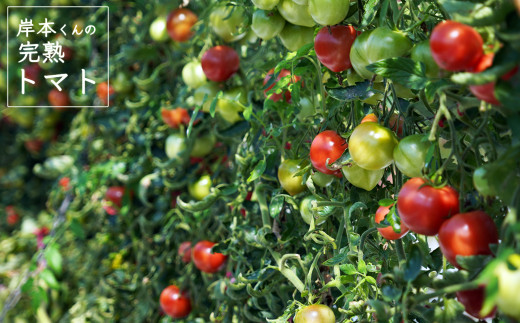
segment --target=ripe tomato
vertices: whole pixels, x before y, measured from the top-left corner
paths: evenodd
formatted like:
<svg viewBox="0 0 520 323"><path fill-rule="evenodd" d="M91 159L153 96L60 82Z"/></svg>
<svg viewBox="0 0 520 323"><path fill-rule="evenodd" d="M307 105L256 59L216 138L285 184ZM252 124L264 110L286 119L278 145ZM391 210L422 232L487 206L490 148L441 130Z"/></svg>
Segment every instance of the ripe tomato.
<svg viewBox="0 0 520 323"><path fill-rule="evenodd" d="M197 243L192 249L192 258L193 262L198 269L204 272L209 273L214 273L224 268L225 263L228 257L220 253L212 253L211 249L216 244L206 240L204 240Z"/></svg>
<svg viewBox="0 0 520 323"><path fill-rule="evenodd" d="M160 305L162 310L168 315L173 318L181 318L185 317L189 315L191 311L191 302L189 298L185 293L181 293L180 289L175 285L170 285L164 289L161 293L160 298Z"/></svg>
<svg viewBox="0 0 520 323"><path fill-rule="evenodd" d="M372 190L381 180L384 174L384 169L376 170L367 170L362 168L357 165L352 163L350 166L343 166L342 169L343 174L348 181L353 185L357 187L362 188L368 191Z"/></svg>
<svg viewBox="0 0 520 323"><path fill-rule="evenodd" d="M301 170L300 161L293 159L285 159L280 165L278 169L278 179L282 187L291 195L295 195L302 192L306 189L306 185L302 183L303 179L303 176L293 176Z"/></svg>
<svg viewBox="0 0 520 323"><path fill-rule="evenodd" d="M308 6L299 4L292 0L281 0L277 7L279 12L284 19L291 24L300 26L311 27L315 25L315 23L308 11Z"/></svg>
<svg viewBox="0 0 520 323"><path fill-rule="evenodd" d="M113 102L115 95L115 91L113 87L106 82L102 82L97 85L97 95L100 100L106 105L113 104Z"/></svg>
<svg viewBox="0 0 520 323"><path fill-rule="evenodd" d="M401 56L407 54L412 47L412 43L408 37L405 34L398 31L393 31L386 27L379 27L370 31L364 32L356 38L351 48L350 57L351 63L355 71L362 77L366 79L372 78L373 73L367 70L366 66L380 60L388 58Z"/></svg>
<svg viewBox="0 0 520 323"><path fill-rule="evenodd" d="M265 10L272 10L273 8L277 6L280 0L252 0L253 4L260 9Z"/></svg>
<svg viewBox="0 0 520 323"><path fill-rule="evenodd" d="M520 267L517 265L520 260L520 255L516 254L513 254L508 257L508 262L512 263L512 271L505 262L501 263L496 267L494 274L498 279L498 291L497 304L499 309L504 313L520 321L520 299L518 296L518 292L520 289Z"/></svg>
<svg viewBox="0 0 520 323"><path fill-rule="evenodd" d="M334 72L340 72L348 69L352 67L350 60L350 51L353 43L357 36L356 30L351 26L333 26L331 27L323 27L316 36L314 42L314 46L317 57L321 63Z"/></svg>
<svg viewBox="0 0 520 323"><path fill-rule="evenodd" d="M35 82L34 86L37 87L41 84L41 70L42 70L38 63L33 63L23 68L25 72L25 77Z"/></svg>
<svg viewBox="0 0 520 323"><path fill-rule="evenodd" d="M31 140L26 140L24 143L24 145L27 150L32 153L39 153L44 144L44 143L42 140L38 139L29 139Z"/></svg>
<svg viewBox="0 0 520 323"><path fill-rule="evenodd" d="M166 27L169 35L173 40L180 42L184 42L188 40L192 37L193 33L191 29L193 25L197 22L198 18L191 10L184 8L174 9L169 15L168 14Z"/></svg>
<svg viewBox="0 0 520 323"><path fill-rule="evenodd" d="M493 318L496 313L496 307L493 308L491 312L483 315L480 314L485 298L485 286L481 286L475 289L460 291L456 292L456 296L458 301L464 305L466 312L476 318L480 319Z"/></svg>
<svg viewBox="0 0 520 323"><path fill-rule="evenodd" d="M482 255L488 255L492 254L489 244L498 244L498 231L492 219L484 211L474 211L470 212L457 214L443 223L440 228L438 234L440 247L442 252L449 262L458 268L461 268L456 259L457 255L465 256Z"/></svg>
<svg viewBox="0 0 520 323"><path fill-rule="evenodd" d="M105 197L107 200L112 202L112 203L120 208L122 205L122 199L124 195L125 191L125 188L121 186L113 186L108 188L106 192Z"/></svg>
<svg viewBox="0 0 520 323"><path fill-rule="evenodd" d="M282 97L285 97L285 102L291 102L291 94L289 90L283 91L280 93L273 93L268 96L268 93L275 85L281 78L291 75L290 71L286 69L282 69L279 73L275 81L269 87L264 90L264 94L267 98L272 100L272 101L276 102L282 99ZM274 72L274 68L267 73L264 79L263 83L264 87L268 84L269 80L273 77ZM293 75L289 84L298 82L301 78L299 76Z"/></svg>
<svg viewBox="0 0 520 323"><path fill-rule="evenodd" d="M165 152L169 159L177 159L181 158L187 149L187 146L185 137L181 134L171 134L171 135L167 137L165 144Z"/></svg>
<svg viewBox="0 0 520 323"><path fill-rule="evenodd" d="M308 11L316 23L324 26L328 26L335 25L343 21L347 15L350 7L350 1L338 0L308 0Z"/></svg>
<svg viewBox="0 0 520 323"><path fill-rule="evenodd" d="M369 114L364 117L363 118L360 123L371 122L379 123L379 120L375 114L374 113L370 113L372 114Z"/></svg>
<svg viewBox="0 0 520 323"><path fill-rule="evenodd" d="M421 178L412 178L406 182L400 190L397 202L397 208L402 222L411 230L416 233L431 236L437 234L443 222L453 215L459 213L459 205L458 194L451 186L445 186L441 188L436 188L426 184L425 180Z"/></svg>
<svg viewBox="0 0 520 323"><path fill-rule="evenodd" d="M285 25L285 20L275 11L269 12L262 10L256 10L253 14L251 27L254 33L260 38L264 40L269 40L273 38L279 34L283 29Z"/></svg>
<svg viewBox="0 0 520 323"><path fill-rule="evenodd" d="M235 50L233 48L222 45L213 47L206 51L202 57L201 62L202 68L207 78L213 81L222 82L230 78L234 73L238 71L240 62L239 57Z"/></svg>
<svg viewBox="0 0 520 323"><path fill-rule="evenodd" d="M314 29L312 28L295 25L288 23L286 23L282 31L280 32L279 36L282 43L289 51L296 51L306 44L313 42L314 36Z"/></svg>
<svg viewBox="0 0 520 323"><path fill-rule="evenodd" d="M182 72L182 78L185 84L190 87L196 89L203 85L207 83L207 79L202 68L200 61L191 61L184 66Z"/></svg>
<svg viewBox="0 0 520 323"><path fill-rule="evenodd" d="M151 37L154 41L161 42L165 41L169 38L169 34L167 28L167 21L166 17L157 17L152 23L149 28L149 32Z"/></svg>
<svg viewBox="0 0 520 323"><path fill-rule="evenodd" d="M470 69L477 64L483 55L483 42L482 38L478 32L470 26L450 20L446 20L438 24L433 30L430 39L430 47L433 58L438 65L442 68L449 71L457 71Z"/></svg>
<svg viewBox="0 0 520 323"><path fill-rule="evenodd" d="M58 183L61 187L63 191L66 191L70 189L70 178L66 176L59 179Z"/></svg>
<svg viewBox="0 0 520 323"><path fill-rule="evenodd" d="M393 151L398 142L398 141L395 135L391 130L376 123L370 122L365 122L356 127L350 137L348 145L351 156L355 163L362 168L369 170L377 170L385 168L393 162Z"/></svg>
<svg viewBox="0 0 520 323"><path fill-rule="evenodd" d="M161 115L164 122L170 127L176 129L178 129L181 124L188 125L190 121L190 116L187 110L183 108L179 107L173 110L161 109Z"/></svg>
<svg viewBox="0 0 520 323"><path fill-rule="evenodd" d="M410 178L422 176L422 170L425 165L425 160L428 152L432 144L425 135L415 134L406 137L400 141L398 145L394 148L393 155L397 168L404 174Z"/></svg>
<svg viewBox="0 0 520 323"><path fill-rule="evenodd" d="M388 240L396 240L401 238L408 233L409 229L405 224L401 222L400 229L400 233L395 232L392 226L390 226L383 228L377 228L382 237ZM377 210L375 216L375 223L379 223L383 221L388 213L391 211L392 205L388 206L380 206Z"/></svg>
<svg viewBox="0 0 520 323"><path fill-rule="evenodd" d="M15 225L19 220L19 216L14 206L10 205L5 207L5 211L7 215L7 223L12 226L13 225Z"/></svg>
<svg viewBox="0 0 520 323"><path fill-rule="evenodd" d="M319 171L325 174L335 175L341 178L341 174L339 170L331 170L327 168L327 163L330 164L334 162L343 155L348 146L345 139L334 131L330 130L326 130L317 135L313 140L310 149L310 157L312 165Z"/></svg>
<svg viewBox="0 0 520 323"><path fill-rule="evenodd" d="M427 76L434 78L439 76L439 67L433 58L430 48L430 40L424 40L414 45L411 52L411 59L417 62L422 62L425 66L425 72Z"/></svg>
<svg viewBox="0 0 520 323"><path fill-rule="evenodd" d="M188 191L190 195L194 198L199 201L203 199L208 195L210 194L210 189L212 185L212 181L210 176L208 175L203 175L195 182L189 184L188 187Z"/></svg>
<svg viewBox="0 0 520 323"><path fill-rule="evenodd" d="M304 198L300 203L299 209L303 220L308 224L312 223L311 222L313 217L315 218L315 224L320 225L326 221L326 217L320 217L321 213L326 213L327 211L326 207L318 207L316 211L312 209L312 202L317 200L315 196L311 195Z"/></svg>
<svg viewBox="0 0 520 323"><path fill-rule="evenodd" d="M316 304L307 306L297 312L294 319L294 323L334 323L336 322L334 313L328 306L320 304Z"/></svg>
<svg viewBox="0 0 520 323"><path fill-rule="evenodd" d="M228 3L223 3L216 7L212 12L209 19L212 30L226 42L232 42L240 40L245 36L248 23L248 15L243 6L229 6Z"/></svg>
<svg viewBox="0 0 520 323"><path fill-rule="evenodd" d="M181 258L184 263L188 263L191 262L191 252L192 254L191 246L191 242L187 241L183 241L179 246L178 250L178 254Z"/></svg>

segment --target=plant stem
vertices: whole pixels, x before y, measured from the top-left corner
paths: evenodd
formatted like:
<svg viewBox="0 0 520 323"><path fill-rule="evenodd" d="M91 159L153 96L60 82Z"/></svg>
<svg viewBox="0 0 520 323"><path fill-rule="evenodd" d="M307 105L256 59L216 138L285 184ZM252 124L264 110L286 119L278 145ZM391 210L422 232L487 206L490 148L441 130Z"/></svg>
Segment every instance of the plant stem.
<svg viewBox="0 0 520 323"><path fill-rule="evenodd" d="M394 241L395 243L396 251L400 266L403 261L406 261L406 256L404 250L403 244L401 239L398 239Z"/></svg>

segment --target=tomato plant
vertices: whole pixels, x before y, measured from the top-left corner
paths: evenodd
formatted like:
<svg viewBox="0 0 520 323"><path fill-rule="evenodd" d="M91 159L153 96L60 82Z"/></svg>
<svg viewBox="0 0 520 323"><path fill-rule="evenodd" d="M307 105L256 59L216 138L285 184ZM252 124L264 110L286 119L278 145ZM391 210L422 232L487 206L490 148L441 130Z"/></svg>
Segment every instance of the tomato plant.
<svg viewBox="0 0 520 323"><path fill-rule="evenodd" d="M312 219L315 218L316 225L320 225L326 221L326 217L321 217L320 214L326 212L325 208L321 207L317 207L316 210L313 210L312 202L317 201L316 197L309 195L301 200L299 207L300 213L303 219L307 224L311 224Z"/></svg>
<svg viewBox="0 0 520 323"><path fill-rule="evenodd" d="M217 82L221 82L225 81L238 71L240 62L239 56L233 48L223 45L219 45L211 48L204 53L201 60L201 63L204 73L208 79Z"/></svg>
<svg viewBox="0 0 520 323"><path fill-rule="evenodd" d="M393 151L398 142L396 136L391 130L376 123L370 122L366 122L357 126L354 130L349 139L348 145L351 156L355 163L362 168L369 170L377 170L382 169L390 165L393 161Z"/></svg>
<svg viewBox="0 0 520 323"><path fill-rule="evenodd" d="M297 75L293 75L290 71L286 69L282 69L278 74L274 82L264 90L264 95L269 99L275 102L279 101L283 98L285 98L285 102L291 102L291 94L289 90L282 91L281 93L273 93L269 94L270 91L276 84L280 79L287 76L291 76L291 80L290 84L298 82L301 78ZM269 83L271 78L274 77L274 68L267 73L264 79L263 83L264 87Z"/></svg>
<svg viewBox="0 0 520 323"><path fill-rule="evenodd" d="M344 152L348 146L344 138L343 138L333 130L327 130L318 134L313 140L310 150L310 159L313 166L319 171L325 174L335 175L339 177L341 176L339 170L332 170L327 167L330 164L334 163Z"/></svg>
<svg viewBox="0 0 520 323"><path fill-rule="evenodd" d="M122 200L125 193L125 188L121 186L112 186L107 189L105 196L106 199L111 202L118 207L122 207Z"/></svg>
<svg viewBox="0 0 520 323"><path fill-rule="evenodd" d="M180 42L184 42L188 40L192 37L193 33L191 29L196 22L197 22L198 18L192 11L186 8L180 8L174 10L168 15L166 24L166 28L170 38L176 41Z"/></svg>
<svg viewBox="0 0 520 323"><path fill-rule="evenodd" d="M314 46L317 56L321 63L334 72L340 72L348 69L352 67L350 60L350 51L357 34L356 30L351 26L334 26L330 27L323 27L316 36L314 42Z"/></svg>
<svg viewBox="0 0 520 323"><path fill-rule="evenodd" d="M450 186L446 186L438 188L428 185L424 179L420 178L412 178L403 185L398 195L397 206L399 217L406 226L415 233L427 235L436 235L444 221L459 212L459 197L457 192Z"/></svg>
<svg viewBox="0 0 520 323"><path fill-rule="evenodd" d="M415 44L411 51L411 57L414 61L423 63L425 67L425 74L430 77L434 78L439 76L439 67L433 58L430 48L430 40L424 40L416 44Z"/></svg>
<svg viewBox="0 0 520 323"><path fill-rule="evenodd" d="M196 181L188 185L188 190L190 194L193 198L197 200L201 200L205 198L206 196L210 194L210 189L212 186L212 181L210 176L208 175L203 175Z"/></svg>
<svg viewBox="0 0 520 323"><path fill-rule="evenodd" d="M173 318L181 318L185 317L189 315L191 311L191 302L189 298L185 293L181 292L179 288L175 285L170 285L164 289L161 293L160 298L160 305L162 309L165 313Z"/></svg>
<svg viewBox="0 0 520 323"><path fill-rule="evenodd" d="M286 159L280 165L278 169L278 179L283 189L287 191L291 195L295 195L302 192L306 189L306 185L302 182L304 177L300 175L296 175L301 169L300 160Z"/></svg>
<svg viewBox="0 0 520 323"><path fill-rule="evenodd" d="M418 177L422 176L422 171L425 165L428 152L431 146L431 142L423 135L417 134L408 136L401 140L398 145L394 148L393 155L397 168L404 174L409 177Z"/></svg>
<svg viewBox="0 0 520 323"><path fill-rule="evenodd" d="M320 304L315 304L304 307L298 311L294 319L294 323L332 323L336 322L336 319L334 313L328 306Z"/></svg>
<svg viewBox="0 0 520 323"><path fill-rule="evenodd" d="M205 240L204 240L197 243L192 249L192 258L193 262L198 269L206 273L215 273L223 268L228 257L220 253L215 253L211 251L215 243Z"/></svg>
<svg viewBox="0 0 520 323"><path fill-rule="evenodd" d="M396 240L401 238L408 233L409 229L404 223L401 223L400 228L400 232L395 232L392 226L381 228L378 227L377 229L383 238L390 240ZM379 224L384 220L391 210L393 205L387 206L379 206L375 214L375 223Z"/></svg>

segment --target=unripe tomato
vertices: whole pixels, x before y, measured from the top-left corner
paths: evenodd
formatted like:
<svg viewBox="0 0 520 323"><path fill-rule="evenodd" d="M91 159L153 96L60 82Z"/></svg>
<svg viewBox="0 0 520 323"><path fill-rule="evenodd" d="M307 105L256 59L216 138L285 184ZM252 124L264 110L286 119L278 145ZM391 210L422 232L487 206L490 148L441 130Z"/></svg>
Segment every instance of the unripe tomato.
<svg viewBox="0 0 520 323"><path fill-rule="evenodd" d="M365 189L367 191L371 191L381 180L384 174L384 169L376 170L367 170L362 168L355 164L351 164L350 166L343 166L342 169L343 174L348 181L353 185L357 187Z"/></svg>
<svg viewBox="0 0 520 323"><path fill-rule="evenodd" d="M424 40L414 45L411 52L411 59L417 62L422 62L425 66L425 72L427 76L434 78L439 76L439 67L433 58L430 48L430 40Z"/></svg>
<svg viewBox="0 0 520 323"><path fill-rule="evenodd" d="M412 43L408 37L403 33L398 31L393 31L386 27L379 27L373 30L364 32L356 38L351 48L350 57L351 63L355 71L362 77L366 79L372 79L373 73L367 70L366 66L383 59L394 57L402 56L408 53L412 47Z"/></svg>
<svg viewBox="0 0 520 323"><path fill-rule="evenodd" d="M168 136L165 143L165 152L169 159L177 159L181 157L185 152L187 148L186 141L185 137L183 135L179 134L173 134L169 136Z"/></svg>
<svg viewBox="0 0 520 323"><path fill-rule="evenodd" d="M498 244L498 231L492 219L487 214L482 211L475 211L470 212L457 214L443 223L440 228L438 234L440 247L442 252L449 262L460 269L460 265L456 262L456 256L492 255L489 244Z"/></svg>
<svg viewBox="0 0 520 323"><path fill-rule="evenodd" d="M122 205L122 199L124 195L125 191L125 188L121 186L112 186L107 189L105 196L106 200L111 201L112 203L120 208Z"/></svg>
<svg viewBox="0 0 520 323"><path fill-rule="evenodd" d="M191 302L189 298L185 293L181 293L180 289L174 285L170 285L164 289L161 293L160 298L160 305L162 310L168 315L173 318L181 318L185 317L189 315L191 311Z"/></svg>
<svg viewBox="0 0 520 323"><path fill-rule="evenodd" d="M247 15L243 6L229 6L225 3L223 3L214 9L210 15L210 25L213 31L226 42L233 42L242 39L246 34L246 30L248 22Z"/></svg>
<svg viewBox="0 0 520 323"><path fill-rule="evenodd" d="M289 51L296 51L303 46L309 43L313 43L314 33L314 29L306 27L294 25L289 23L286 23L283 30L280 32L279 36L282 43Z"/></svg>
<svg viewBox="0 0 520 323"><path fill-rule="evenodd" d="M398 195L397 206L398 211L401 221L411 230L416 233L431 236L436 235L443 222L447 220L450 216L457 214L459 211L459 204L458 193L451 187L447 185L441 188L436 188L426 184L425 180L421 178L412 178L403 185Z"/></svg>
<svg viewBox="0 0 520 323"><path fill-rule="evenodd" d="M269 40L273 38L279 34L283 29L285 25L285 20L280 16L278 12L272 11L256 10L253 14L252 23L251 27L254 33L260 38L264 40Z"/></svg>
<svg viewBox="0 0 520 323"><path fill-rule="evenodd" d="M166 17L159 17L154 20L150 26L149 31L150 35L153 40L158 42L162 42L168 39L170 37L169 36L167 28L167 21Z"/></svg>
<svg viewBox="0 0 520 323"><path fill-rule="evenodd" d="M205 113L210 111L211 104L217 95L220 89L216 83L212 82L207 83L202 85L196 89L193 96L194 98L194 103L198 106L202 105L202 108ZM203 105L203 101L205 96L207 96L206 100Z"/></svg>
<svg viewBox="0 0 520 323"><path fill-rule="evenodd" d="M112 104L116 94L114 88L106 82L102 82L97 85L97 90L96 88L98 98L106 105Z"/></svg>
<svg viewBox="0 0 520 323"><path fill-rule="evenodd" d="M402 173L411 178L414 177L418 177L422 176L422 170L425 165L425 160L428 152L432 144L425 135L415 134L406 137L400 141L398 145L394 148L393 155L394 160L397 167Z"/></svg>
<svg viewBox="0 0 520 323"><path fill-rule="evenodd" d="M315 196L309 195L303 199L300 203L299 208L302 218L307 224L311 223L313 217L315 217L315 222L318 226L326 221L326 217L320 217L320 213L323 213L327 211L325 207L318 207L316 211L312 209L312 202L317 200Z"/></svg>
<svg viewBox="0 0 520 323"><path fill-rule="evenodd" d="M183 108L179 107L178 108L170 110L164 109L161 110L161 115L164 122L170 127L176 129L178 129L181 124L188 125L190 121L190 116L187 110Z"/></svg>
<svg viewBox="0 0 520 323"><path fill-rule="evenodd" d="M335 175L341 178L340 170L331 170L327 168L327 165L334 162L343 155L348 146L345 139L334 131L330 130L326 130L317 135L313 140L310 149L310 159L313 166L319 171L325 174Z"/></svg>
<svg viewBox="0 0 520 323"><path fill-rule="evenodd" d="M236 87L223 92L223 94L217 102L216 110L220 117L229 123L233 124L243 119L239 113L244 110L244 106L248 104L247 98L247 94L243 87Z"/></svg>
<svg viewBox="0 0 520 323"><path fill-rule="evenodd" d="M187 241L185 241L181 243L178 248L178 254L181 258L184 263L188 263L191 262L191 255L192 253L191 242Z"/></svg>
<svg viewBox="0 0 520 323"><path fill-rule="evenodd" d="M495 270L495 274L498 279L498 289L497 306L503 313L520 321L520 297L518 297L518 292L520 289L520 268L518 265L512 267L517 267L511 271L506 263L500 263ZM517 264L520 259L520 255L514 254L508 257L511 263L514 260L516 264Z"/></svg>
<svg viewBox="0 0 520 323"><path fill-rule="evenodd" d="M192 37L193 33L191 29L198 19L197 15L194 14L191 10L184 8L176 9L169 14L167 18L167 30L170 37L174 40L180 42L184 42L188 40Z"/></svg>
<svg viewBox="0 0 520 323"><path fill-rule="evenodd" d="M185 84L190 87L196 89L203 85L207 83L207 79L205 74L199 61L191 61L184 66L182 72L182 78Z"/></svg>
<svg viewBox="0 0 520 323"><path fill-rule="evenodd" d="M479 193L484 196L496 196L497 194L496 190L494 185L491 185L491 181L490 174L485 167L480 167L474 170L473 177L473 182L474 186Z"/></svg>
<svg viewBox="0 0 520 323"><path fill-rule="evenodd" d="M291 195L295 195L302 192L306 189L306 185L302 183L303 179L303 176L293 176L301 170L300 161L293 159L285 159L280 165L278 169L278 178L281 186Z"/></svg>
<svg viewBox="0 0 520 323"><path fill-rule="evenodd" d="M116 77L113 83L113 87L115 92L118 93L128 93L132 90L133 84L128 74L124 72L119 72Z"/></svg>
<svg viewBox="0 0 520 323"><path fill-rule="evenodd" d="M308 0L308 11L316 23L321 25L328 26L335 25L343 21L347 15L350 7L350 1L340 0Z"/></svg>
<svg viewBox="0 0 520 323"><path fill-rule="evenodd" d="M351 26L333 26L331 27L324 27L319 31L314 40L314 46L317 57L321 63L334 72L340 72L348 69L352 67L350 60L350 51L353 43L357 36L356 30Z"/></svg>
<svg viewBox="0 0 520 323"><path fill-rule="evenodd" d="M58 89L54 88L49 92L48 97L49 104L55 107L60 107L69 106L70 104L69 95L64 91L59 91Z"/></svg>
<svg viewBox="0 0 520 323"><path fill-rule="evenodd" d="M307 27L311 27L315 25L314 21L309 13L307 5L301 5L292 0L280 0L280 3L278 5L278 10L284 19L291 24L301 26Z"/></svg>
<svg viewBox="0 0 520 323"><path fill-rule="evenodd" d="M314 170L311 176L312 179L314 184L320 187L326 187L330 185L334 180L335 176L322 173L318 171L314 172Z"/></svg>
<svg viewBox="0 0 520 323"><path fill-rule="evenodd" d="M203 175L195 182L189 184L188 187L188 191L191 196L195 199L200 201L210 194L210 189L212 185L212 181L210 175Z"/></svg>
<svg viewBox="0 0 520 323"><path fill-rule="evenodd" d="M199 158L203 157L209 154L214 148L216 141L216 136L212 133L210 132L196 138L191 151L190 153L190 157L194 157Z"/></svg>
<svg viewBox="0 0 520 323"><path fill-rule="evenodd" d="M286 69L282 69L279 73L275 81L267 88L264 91L265 96L272 101L276 102L282 99L282 97L285 97L285 102L291 102L291 94L289 90L283 91L280 93L273 93L268 96L268 93L276 84L281 78L291 75L290 71ZM273 77L274 72L274 68L267 73L264 79L263 83L264 87L268 84L269 80ZM289 84L298 82L301 78L299 76L293 75Z"/></svg>
<svg viewBox="0 0 520 323"><path fill-rule="evenodd" d="M392 226L390 226L383 228L377 228L378 232L380 233L382 237L388 240L396 240L401 238L408 233L409 229L405 224L401 222L400 227L400 233L395 232ZM392 207L392 205L388 206L379 206L376 212L375 217L375 223L380 224L378 223L383 222Z"/></svg>
<svg viewBox="0 0 520 323"><path fill-rule="evenodd" d="M398 142L398 141L395 135L391 130L376 123L370 122L365 122L356 127L350 137L348 145L351 156L355 163L362 168L369 170L377 170L382 169L390 165L393 160L393 151Z"/></svg>
<svg viewBox="0 0 520 323"><path fill-rule="evenodd" d="M271 10L278 5L278 4L280 0L252 0L253 4L260 9L265 10Z"/></svg>
<svg viewBox="0 0 520 323"><path fill-rule="evenodd" d="M294 323L334 323L336 322L334 313L328 306L320 304L313 305L307 306L297 312L294 319Z"/></svg>
<svg viewBox="0 0 520 323"><path fill-rule="evenodd" d="M456 296L458 301L464 305L465 311L474 317L480 319L493 318L496 313L496 307L493 308L490 313L482 315L480 314L485 298L485 286L481 286L475 289L460 291L456 292Z"/></svg>
<svg viewBox="0 0 520 323"><path fill-rule="evenodd" d="M220 253L213 253L211 250L215 243L205 240L204 240L197 243L192 249L192 258L193 262L198 269L206 273L214 273L224 268L227 256Z"/></svg>
<svg viewBox="0 0 520 323"><path fill-rule="evenodd" d="M221 82L225 81L238 71L240 63L239 57L236 51L232 48L227 46L222 45L213 47L206 51L202 57L201 63L204 73L208 79L217 82Z"/></svg>
<svg viewBox="0 0 520 323"><path fill-rule="evenodd" d="M450 20L446 20L438 24L433 30L430 39L430 47L433 58L438 65L442 68L449 71L457 71L470 69L476 65L483 55L483 42L482 38L478 32L470 26Z"/></svg>

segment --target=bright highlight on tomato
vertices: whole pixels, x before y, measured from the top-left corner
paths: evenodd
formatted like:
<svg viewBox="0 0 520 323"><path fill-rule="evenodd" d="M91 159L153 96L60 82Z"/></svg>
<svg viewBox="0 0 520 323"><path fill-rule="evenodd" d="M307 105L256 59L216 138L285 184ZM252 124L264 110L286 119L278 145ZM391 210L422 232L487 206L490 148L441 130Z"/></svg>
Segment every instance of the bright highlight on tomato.
<svg viewBox="0 0 520 323"><path fill-rule="evenodd" d="M198 18L191 10L184 8L180 8L173 11L168 15L167 20L167 30L170 37L174 40L180 42L184 42L190 39L193 35L192 29L193 25L197 22Z"/></svg>

